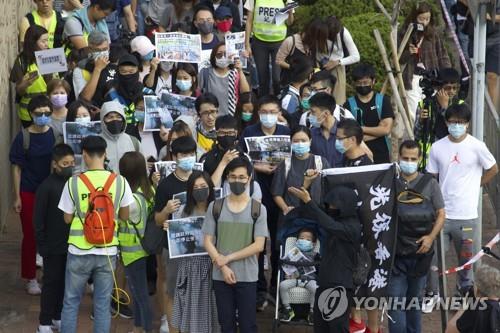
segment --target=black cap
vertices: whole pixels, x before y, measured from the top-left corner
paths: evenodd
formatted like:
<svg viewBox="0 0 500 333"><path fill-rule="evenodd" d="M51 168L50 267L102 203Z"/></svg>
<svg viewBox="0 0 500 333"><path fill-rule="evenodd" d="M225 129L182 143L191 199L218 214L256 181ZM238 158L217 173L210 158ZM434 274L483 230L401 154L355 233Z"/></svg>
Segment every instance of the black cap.
<svg viewBox="0 0 500 333"><path fill-rule="evenodd" d="M132 65L138 67L139 65L137 58L134 55L130 54L125 54L119 59L118 66L127 65Z"/></svg>

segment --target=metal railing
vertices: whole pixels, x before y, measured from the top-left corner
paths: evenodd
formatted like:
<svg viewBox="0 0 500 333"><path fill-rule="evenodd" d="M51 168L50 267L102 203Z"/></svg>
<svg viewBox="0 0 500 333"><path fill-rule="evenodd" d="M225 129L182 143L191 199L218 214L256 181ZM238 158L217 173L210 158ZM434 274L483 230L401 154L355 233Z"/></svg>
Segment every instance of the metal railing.
<svg viewBox="0 0 500 333"><path fill-rule="evenodd" d="M498 164L500 164L500 117L488 93L486 91L484 119L484 141L492 154L493 154ZM496 224L499 229L500 227L500 175L498 175L489 183L485 187L496 214Z"/></svg>

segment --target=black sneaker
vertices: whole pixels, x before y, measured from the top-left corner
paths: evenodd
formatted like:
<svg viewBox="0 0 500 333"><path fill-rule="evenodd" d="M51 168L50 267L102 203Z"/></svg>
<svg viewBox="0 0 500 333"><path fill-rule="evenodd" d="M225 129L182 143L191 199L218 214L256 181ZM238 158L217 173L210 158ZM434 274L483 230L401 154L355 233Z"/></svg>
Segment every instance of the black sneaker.
<svg viewBox="0 0 500 333"><path fill-rule="evenodd" d="M122 303L125 303L125 300L121 299L120 298L120 302L119 307L117 302L112 298L111 303L111 313L113 316L117 314L118 310L120 310L118 314L120 317L128 319L133 318L133 313L129 306Z"/></svg>
<svg viewBox="0 0 500 333"><path fill-rule="evenodd" d="M314 315L313 311L310 311L307 317L307 321L310 326L313 326L314 324Z"/></svg>
<svg viewBox="0 0 500 333"><path fill-rule="evenodd" d="M256 305L258 313L259 312L263 312L268 305L267 297L267 293L265 292L259 292L257 296L257 301Z"/></svg>
<svg viewBox="0 0 500 333"><path fill-rule="evenodd" d="M280 316L280 321L285 322L290 322L295 316L293 309L289 308L285 308L281 311Z"/></svg>

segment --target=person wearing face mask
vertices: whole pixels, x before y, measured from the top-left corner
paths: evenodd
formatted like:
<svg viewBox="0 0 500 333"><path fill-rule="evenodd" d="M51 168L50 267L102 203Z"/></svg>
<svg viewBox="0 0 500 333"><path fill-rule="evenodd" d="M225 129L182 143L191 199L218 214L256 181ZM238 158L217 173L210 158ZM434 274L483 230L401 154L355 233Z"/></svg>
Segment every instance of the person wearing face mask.
<svg viewBox="0 0 500 333"><path fill-rule="evenodd" d="M376 80L376 74L373 66L368 64L359 64L354 67L352 71L352 77L357 95L349 97L343 107L350 111L354 117L362 127L364 141L373 154L373 160L375 164L386 163L390 163L391 159L391 146L389 136L392 130L395 116L393 111L391 102L389 97L383 95L373 90Z"/></svg>
<svg viewBox="0 0 500 333"><path fill-rule="evenodd" d="M66 120L67 113L68 109L67 109L66 105L68 101L68 96L70 92L70 88L69 84L65 81L60 79L54 79L49 81L47 85L47 93L49 97L53 107L53 111L51 115L51 121L50 125L52 128L56 137L62 139L63 133L63 124Z"/></svg>
<svg viewBox="0 0 500 333"><path fill-rule="evenodd" d="M357 204L359 200L355 190L345 185L338 185L327 191L323 201L324 205L323 209L313 200L305 187L291 187L288 191L305 203L298 210L299 216L316 222L327 234L326 241L321 243L322 253L320 267L334 268L336 269L320 269L318 280L319 287L316 291L315 307L313 311L314 315L314 332L349 332L349 311L345 311L341 316L328 321L323 319L322 312L318 307L318 298L325 289L340 287L344 287L349 300L354 294L353 272L356 265L356 259L361 243L361 224L357 212Z"/></svg>
<svg viewBox="0 0 500 333"><path fill-rule="evenodd" d="M195 67L191 64L187 63L177 63L174 70L172 80L172 92L179 95L193 97L197 97L201 94L198 88L198 74Z"/></svg>
<svg viewBox="0 0 500 333"><path fill-rule="evenodd" d="M300 89L303 85L308 83L311 76L313 72L313 68L312 63L309 59L304 59L299 62L294 63L291 71L290 76L291 83L286 87L285 87L281 93L281 106L288 114L293 116L300 108ZM297 117L295 116L292 118L297 119Z"/></svg>
<svg viewBox="0 0 500 333"><path fill-rule="evenodd" d="M445 239L451 239L454 243L459 264L463 264L470 258L471 254L479 252L481 242L478 238L478 206L481 187L491 181L498 172L498 166L494 157L483 142L468 134L467 130L471 119L471 110L467 104L455 104L446 109L445 118L449 134L432 145L426 170L437 178L438 177L445 204L446 218L443 232ZM463 290L473 285L473 275L471 269L465 269L457 273L457 290ZM437 287L437 273L433 278L435 282L430 284ZM473 239L472 243L464 243L463 239Z"/></svg>
<svg viewBox="0 0 500 333"><path fill-rule="evenodd" d="M439 70L438 79L441 85L437 89L436 94L419 102L417 109L414 131L415 139L421 146L423 153L423 157L419 165L419 170L424 170L426 166L429 156L429 152L432 144L436 141L441 139L449 134L445 120L445 113L447 108L454 104L461 104L465 102L457 96L460 89L460 74L453 68L444 68Z"/></svg>
<svg viewBox="0 0 500 333"><path fill-rule="evenodd" d="M275 288L278 269L278 260L279 254L275 245L277 234L277 227L280 210L274 201L271 189L274 173L279 165L265 162L260 162L254 164L256 175L256 179L260 186L262 193L262 201L268 210L268 224L271 237L271 263L272 269L270 288ZM290 135L290 130L288 127L278 124L278 118L281 111L279 100L275 97L270 95L259 98L257 108L260 121L253 125L246 127L240 137L239 144L246 153L245 137L256 137L278 135ZM267 286L264 275L261 275L259 281L258 309L263 310L267 305L266 296L267 298ZM263 254L259 258L259 268L263 273Z"/></svg>
<svg viewBox="0 0 500 333"><path fill-rule="evenodd" d="M17 134L10 147L9 158L12 168L14 203L14 211L19 214L22 226L23 236L21 251L21 277L27 280L26 289L29 294L34 295L40 294L40 288L36 278L36 270L35 259L36 253L35 238L33 226L33 212L35 201L35 193L38 187L50 173L52 148L56 142L52 128L48 126L51 119L52 107L47 95L39 95L32 98L27 106L33 122L30 126L22 130Z"/></svg>
<svg viewBox="0 0 500 333"><path fill-rule="evenodd" d="M151 89L144 87L142 83L139 80L139 70L140 66L136 57L130 54L126 54L119 59L118 64L118 70L109 90L108 91L105 96L107 101L116 101L125 106L124 112L127 126L126 133L134 136L138 139L140 139L134 114L135 110L135 103L141 95L149 95L154 93Z"/></svg>
<svg viewBox="0 0 500 333"><path fill-rule="evenodd" d="M255 310L259 269L257 256L264 250L266 236L269 237L268 227L266 222L267 212L266 206L255 200L250 198L246 190L252 179L253 169L250 161L245 157L238 157L229 163L224 173L224 177L230 184L231 193L225 197L209 204L202 229L204 236L204 245L214 265L212 271L212 284L216 298L218 317L222 332L233 332L236 325L236 311L238 311L238 327L241 332L256 332L257 330Z"/></svg>
<svg viewBox="0 0 500 333"><path fill-rule="evenodd" d="M335 147L338 151L344 155L343 167L348 167L361 166L374 164L369 158L365 151L361 146L363 138L363 134L362 129L358 123L353 119L343 119L338 123L337 127Z"/></svg>
<svg viewBox="0 0 500 333"><path fill-rule="evenodd" d="M202 50L212 50L219 42L218 38L214 32L215 29L214 12L211 8L204 3L200 3L196 7L193 19L193 24L196 29L193 33L199 32L201 38L202 46Z"/></svg>
<svg viewBox="0 0 500 333"><path fill-rule="evenodd" d="M242 24L240 12L237 2L229 0L201 0L199 6L205 6L211 10L214 14L221 6L229 8L231 13L232 21L232 31L242 31Z"/></svg>
<svg viewBox="0 0 500 333"><path fill-rule="evenodd" d="M311 139L311 133L308 127L302 126L297 126L292 131L290 136L291 140L292 157L286 159L280 164L275 172L271 188L271 192L275 202L282 212L282 216L286 215L293 209L301 204L300 200L288 193L287 189L292 186L299 187L303 185L306 171L311 169L320 171L320 170L329 168L328 161L324 158L310 153ZM321 203L321 181L318 179L311 184L311 194L314 200L319 204Z"/></svg>
<svg viewBox="0 0 500 333"><path fill-rule="evenodd" d="M283 307L282 311L280 314L280 320L283 322L289 322L296 316L290 305L290 297L289 293L290 289L297 287L303 287L309 292L310 300L310 308L307 320L309 325L313 325L313 313L315 298L315 293L318 286L316 282L317 278L317 274L313 272L311 273L305 274L303 267L297 267L297 272L290 276L285 276L285 278L280 284L280 296ZM290 252L294 252L295 247L299 249L306 259L302 258L298 262L312 262L319 261L319 254L313 251L316 245L317 235L313 229L306 228L302 228L298 233L295 245ZM303 277L304 280L298 279ZM295 253L290 253L293 254L298 255Z"/></svg>
<svg viewBox="0 0 500 333"><path fill-rule="evenodd" d="M141 70L139 76L139 80L141 83L149 72L150 74L151 64L152 61L155 57L155 52L156 48L148 37L144 36L137 36L130 41L131 54L136 54L140 58L141 64Z"/></svg>
<svg viewBox="0 0 500 333"><path fill-rule="evenodd" d="M127 124L125 120L125 111L123 105L115 101L111 101L103 104L100 113L101 126L102 130L101 137L103 137L107 144L106 153L108 169L115 172L119 172L118 164L120 159L126 152L133 151L141 152L140 143L137 138L127 134L126 131Z"/></svg>
<svg viewBox="0 0 500 333"><path fill-rule="evenodd" d="M160 180L155 194L154 217L155 221L158 226L164 226L164 222L172 218L172 214L178 211L181 204L178 199L173 199L174 195L179 193L186 192L188 180L193 170L194 164L196 161L196 143L191 136L184 136L178 138L172 142L171 146L172 158L177 163L175 171L166 177ZM170 259L168 252L168 242L165 242L163 256L166 268L166 292L164 298L166 313L169 325L170 332L174 332L174 328L171 326L172 320L173 298L174 300L178 268L178 259Z"/></svg>
<svg viewBox="0 0 500 333"><path fill-rule="evenodd" d="M214 291L211 287L212 281L210 273L212 269L212 261L208 255L198 256L179 258L178 263L177 281L175 290L172 326L179 330L179 332L219 332L220 328L218 323L216 303ZM205 172L193 171L187 180L186 204L179 207L178 211L174 213L173 219L202 216L205 217L209 203L215 200L214 187L209 174ZM192 297L192 293L196 293L197 301L193 302ZM164 223L164 229L168 229L168 221Z"/></svg>
<svg viewBox="0 0 500 333"><path fill-rule="evenodd" d="M42 182L36 191L33 224L34 224L37 248L43 259L43 281L40 305L39 326L37 332L44 333L50 333L55 326L60 332L61 318L61 313L63 302L66 264L68 247L67 242L70 226L64 222L63 212L58 209L58 204L66 182L73 174L73 168L75 164L74 152L69 145L59 144L52 149L52 165L53 173Z"/></svg>
<svg viewBox="0 0 500 333"><path fill-rule="evenodd" d="M258 116L256 111L255 106L257 99L256 95L252 92L248 92L246 93L242 93L240 96L237 108L234 117L237 121L238 125L237 128L239 133L243 132L244 129L250 125L255 124L258 120Z"/></svg>
<svg viewBox="0 0 500 333"><path fill-rule="evenodd" d="M391 276L388 283L387 296L393 297L400 300L404 298L409 301L418 298L420 303L427 275L431 266L431 260L434 252L433 243L443 227L445 218L445 206L439 185L435 179L430 175L418 172L418 164L422 156L422 152L416 141L406 139L399 148L399 158L400 176L397 182L398 192L398 223L396 247L396 254ZM409 309L405 311L399 310L390 310L389 314L393 320L389 322L389 332L418 332L422 331L421 322L421 311L417 309ZM415 192L425 197L420 204L407 205L406 200L415 199Z"/></svg>
<svg viewBox="0 0 500 333"><path fill-rule="evenodd" d="M250 92L250 87L242 69L241 61L236 57L231 59L227 58L225 42L221 42L213 49L210 58L210 66L202 69L199 74L199 87L202 93L210 92L216 96L220 105L219 109L220 115L230 114L234 116L240 93Z"/></svg>
<svg viewBox="0 0 500 333"><path fill-rule="evenodd" d="M149 73L145 76L143 80L144 86L154 91L156 95L160 97L165 92L172 92L173 85L172 87L173 76L171 73L174 66L174 62L162 61L155 57L150 61L150 68Z"/></svg>
<svg viewBox="0 0 500 333"><path fill-rule="evenodd" d="M234 30L232 26L233 22L232 12L229 7L223 6L219 6L215 12L215 17L216 35L219 40L225 40L225 35L230 33Z"/></svg>

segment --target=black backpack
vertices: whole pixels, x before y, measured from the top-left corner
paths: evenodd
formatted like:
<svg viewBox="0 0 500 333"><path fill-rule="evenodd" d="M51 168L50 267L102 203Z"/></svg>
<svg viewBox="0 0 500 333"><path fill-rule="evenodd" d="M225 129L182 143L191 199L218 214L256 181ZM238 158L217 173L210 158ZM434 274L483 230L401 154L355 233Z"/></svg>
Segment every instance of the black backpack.
<svg viewBox="0 0 500 333"><path fill-rule="evenodd" d="M215 238L217 242L218 227L218 223L224 202L225 198L221 198L214 201L213 207L212 210L212 215L214 219L215 223ZM251 216L253 221L252 230L252 236L253 238L255 228L255 224L260 215L261 209L261 203L255 199L251 199Z"/></svg>
<svg viewBox="0 0 500 333"><path fill-rule="evenodd" d="M157 225L154 216L155 214L154 209L148 216L145 225L144 235L140 240L142 246L145 252L150 255L161 254L166 241L167 234L163 227Z"/></svg>

